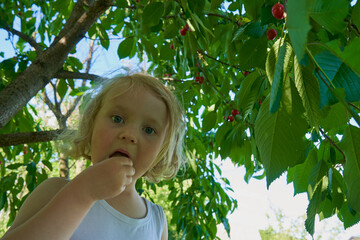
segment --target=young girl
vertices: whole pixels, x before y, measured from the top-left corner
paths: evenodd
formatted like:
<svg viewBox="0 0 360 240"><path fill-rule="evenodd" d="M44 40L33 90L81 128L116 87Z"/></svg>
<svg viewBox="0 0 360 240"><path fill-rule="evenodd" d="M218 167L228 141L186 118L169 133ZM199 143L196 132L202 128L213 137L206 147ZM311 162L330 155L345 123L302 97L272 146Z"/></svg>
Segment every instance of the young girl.
<svg viewBox="0 0 360 240"><path fill-rule="evenodd" d="M167 225L165 215L161 207L139 196L135 187L136 182L139 178L144 177L153 182L157 182L162 178L169 179L175 176L179 168L184 163L183 150L183 139L185 126L182 109L175 97L158 79L142 74L137 74L128 76L115 78L106 83L89 103L83 114L77 133L72 138L71 156L88 158L94 164L69 182L62 178L50 178L38 186L25 201L11 227L2 239L47 239L87 239L119 239L134 240L167 239Z"/></svg>

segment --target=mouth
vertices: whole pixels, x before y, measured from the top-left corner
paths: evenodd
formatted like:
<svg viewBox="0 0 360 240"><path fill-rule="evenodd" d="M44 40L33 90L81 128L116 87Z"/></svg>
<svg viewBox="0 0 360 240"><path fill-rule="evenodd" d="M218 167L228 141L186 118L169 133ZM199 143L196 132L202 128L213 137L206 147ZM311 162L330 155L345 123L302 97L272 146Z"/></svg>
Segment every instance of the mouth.
<svg viewBox="0 0 360 240"><path fill-rule="evenodd" d="M124 150L117 150L109 156L109 158L116 157L123 157L130 158L130 157L129 153Z"/></svg>

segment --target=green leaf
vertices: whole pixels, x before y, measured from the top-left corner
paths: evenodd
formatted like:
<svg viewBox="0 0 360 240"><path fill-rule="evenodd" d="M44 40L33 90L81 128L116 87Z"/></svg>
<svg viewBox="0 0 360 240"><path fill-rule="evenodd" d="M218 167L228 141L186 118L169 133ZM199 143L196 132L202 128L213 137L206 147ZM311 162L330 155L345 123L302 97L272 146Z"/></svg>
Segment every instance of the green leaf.
<svg viewBox="0 0 360 240"><path fill-rule="evenodd" d="M355 102L360 100L360 77L352 71L349 67L344 64L342 64L339 69L333 80L333 83L336 88L344 88L346 96L345 99L350 102Z"/></svg>
<svg viewBox="0 0 360 240"><path fill-rule="evenodd" d="M16 164L11 164L6 166L7 169L17 169L22 166L24 166L24 164L20 163L14 163Z"/></svg>
<svg viewBox="0 0 360 240"><path fill-rule="evenodd" d="M324 51L314 57L321 68L332 83L336 88L344 88L346 96L345 98L347 101L354 102L360 100L360 77L355 73L337 57L329 51ZM316 75L319 80L320 92L321 99L320 102L320 108L321 108L327 105L331 105L337 103L338 99L333 95L323 80L327 81L326 77L321 73L317 73Z"/></svg>
<svg viewBox="0 0 360 240"><path fill-rule="evenodd" d="M166 43L165 45L161 46L160 51L160 57L159 55L160 60L171 61L173 61L175 56L175 52L176 53L174 49L171 49L170 44L171 43Z"/></svg>
<svg viewBox="0 0 360 240"><path fill-rule="evenodd" d="M240 48L238 55L239 57L240 55L239 63L241 70L246 70L257 67L264 69L265 62L267 53L266 54L267 48L267 37L263 37L259 39L253 39L246 41L244 45Z"/></svg>
<svg viewBox="0 0 360 240"><path fill-rule="evenodd" d="M272 46L270 49L269 53L267 54L266 65L266 73L270 83L271 85L273 82L274 77L278 59L279 57L279 53L281 45L281 39L278 39ZM293 59L293 52L292 48L290 44L286 44L286 52L284 58L283 65L283 69L282 69L284 78L286 75L287 77L287 75L293 66L292 67ZM281 71L280 67L277 71Z"/></svg>
<svg viewBox="0 0 360 240"><path fill-rule="evenodd" d="M160 2L151 2L151 3L146 5L143 12L142 17L143 24L145 24L151 26L158 25L162 16L163 16L164 8L164 4Z"/></svg>
<svg viewBox="0 0 360 240"><path fill-rule="evenodd" d="M301 61L304 55L307 41L307 34L310 29L309 16L309 9L311 0L301 0L303 1L295 0L289 0L287 3L287 27L292 44L295 53L298 60Z"/></svg>
<svg viewBox="0 0 360 240"><path fill-rule="evenodd" d="M327 186L325 179L322 179L320 183L316 189L310 200L307 210L307 218L305 222L305 227L309 234L314 235L315 225L315 216L320 204L322 201L321 196L323 191L326 190Z"/></svg>
<svg viewBox="0 0 360 240"><path fill-rule="evenodd" d="M356 25L356 26L360 26L360 3L358 0L357 2L353 8L351 16L352 23Z"/></svg>
<svg viewBox="0 0 360 240"><path fill-rule="evenodd" d="M202 124L202 128L203 132L207 132L211 130L211 129L215 127L216 122L217 118L217 114L216 111L213 111L209 112L204 116Z"/></svg>
<svg viewBox="0 0 360 240"><path fill-rule="evenodd" d="M164 38L166 39L170 39L175 37L179 34L179 30L178 25L174 24L170 24L166 26L164 32Z"/></svg>
<svg viewBox="0 0 360 240"><path fill-rule="evenodd" d="M284 62L286 51L286 41L280 48L279 55L277 59L274 76L273 78L270 95L270 113L275 113L278 109L280 107L280 103L282 95L283 89L284 74L283 69Z"/></svg>
<svg viewBox="0 0 360 240"><path fill-rule="evenodd" d="M341 45L339 41L335 40L328 43L327 44L335 53L337 57L338 57L359 76L360 76L360 66L359 61L360 43L360 38L356 38L349 42L351 43L344 48L343 49L343 45Z"/></svg>
<svg viewBox="0 0 360 240"><path fill-rule="evenodd" d="M107 33L104 28L100 24L96 24L96 32L100 39L100 42L103 47L107 50L108 50L109 46L109 38Z"/></svg>
<svg viewBox="0 0 360 240"><path fill-rule="evenodd" d="M318 129L319 123L320 92L319 85L317 80L312 73L312 68L309 66L305 67L300 65L297 60L297 58L294 58L294 79L295 85L297 89L302 100L303 105L306 112L306 115L309 121L310 125L316 129Z"/></svg>
<svg viewBox="0 0 360 240"><path fill-rule="evenodd" d="M57 87L57 91L61 99L63 99L66 94L67 90L68 90L68 86L65 80L66 79L60 79L58 84Z"/></svg>
<svg viewBox="0 0 360 240"><path fill-rule="evenodd" d="M360 221L360 214L358 213L353 214L353 212L351 211L349 206L347 202L345 202L342 207L340 211L340 212L342 216L342 221L343 219L345 229L351 227L356 224Z"/></svg>
<svg viewBox="0 0 360 240"><path fill-rule="evenodd" d="M316 163L315 167L311 170L308 180L309 185L312 187L309 191L310 191L309 195L312 195L311 190L317 189L316 188L323 178L327 173L329 168L328 167L325 161L321 159L320 161Z"/></svg>
<svg viewBox="0 0 360 240"><path fill-rule="evenodd" d="M223 159L224 159L230 154L231 148L231 147L226 140L227 137L231 131L231 127L227 124L223 124L218 128L216 133L215 136L215 141L218 147L219 145L220 147L220 154Z"/></svg>
<svg viewBox="0 0 360 240"><path fill-rule="evenodd" d="M260 18L261 10L262 4L263 6L263 1L261 0L243 0L244 5L246 13L250 15L254 21Z"/></svg>
<svg viewBox="0 0 360 240"><path fill-rule="evenodd" d="M213 10L219 8L223 1L224 0L211 0L211 5L210 9Z"/></svg>
<svg viewBox="0 0 360 240"><path fill-rule="evenodd" d="M346 162L344 166L344 180L348 189L347 196L349 204L354 210L360 213L360 146L360 129L349 124L348 127L345 131L341 143L346 158Z"/></svg>
<svg viewBox="0 0 360 240"><path fill-rule="evenodd" d="M345 125L347 124L348 118L346 110L342 104L338 103L331 106L324 110L325 111L326 111L325 116L320 115L320 124L324 129L325 133L331 130L332 129L336 129Z"/></svg>
<svg viewBox="0 0 360 240"><path fill-rule="evenodd" d="M291 167L301 163L305 160L306 143L303 139L307 129L307 125L301 118L297 109L296 103L291 103L287 105L293 104L293 108L289 106L285 107L281 105L277 112L272 115L269 111L269 97L263 103L259 111L255 124L255 128L256 144L259 150L261 158L263 162L266 173L267 187L286 170Z"/></svg>
<svg viewBox="0 0 360 240"><path fill-rule="evenodd" d="M337 32L343 32L346 24L344 20L346 18L348 11L348 6L349 2L346 0L313 0L311 7L310 13L310 17L315 20L318 24L328 30L331 34L335 34Z"/></svg>
<svg viewBox="0 0 360 240"><path fill-rule="evenodd" d="M135 42L134 38L130 37L132 38L127 38L119 44L118 51L118 55L120 59L121 59L125 58L129 56L135 44Z"/></svg>
<svg viewBox="0 0 360 240"><path fill-rule="evenodd" d="M268 24L274 23L275 24L282 21L284 20L277 20L272 14L272 10L273 4L264 4L261 9L261 24L262 26Z"/></svg>
<svg viewBox="0 0 360 240"><path fill-rule="evenodd" d="M315 166L317 162L317 151L313 148L308 155L305 162L294 167L294 177L293 181L294 189L294 195L308 191L309 177L312 170Z"/></svg>
<svg viewBox="0 0 360 240"><path fill-rule="evenodd" d="M250 22L250 23L246 25L243 33L249 36L249 37L256 38L261 38L264 34L266 31L266 26L261 26L260 22Z"/></svg>
<svg viewBox="0 0 360 240"><path fill-rule="evenodd" d="M239 90L234 99L238 108L243 111L243 117L246 118L249 113L250 113L254 105L258 99L258 96L261 85L261 79L259 78L259 74L257 71L253 71L255 72L250 73L242 82Z"/></svg>
<svg viewBox="0 0 360 240"><path fill-rule="evenodd" d="M158 50L158 49L154 47L154 44L144 38L141 38L141 42L144 44L145 48L145 50L148 56L151 60L157 62L158 60L159 55Z"/></svg>

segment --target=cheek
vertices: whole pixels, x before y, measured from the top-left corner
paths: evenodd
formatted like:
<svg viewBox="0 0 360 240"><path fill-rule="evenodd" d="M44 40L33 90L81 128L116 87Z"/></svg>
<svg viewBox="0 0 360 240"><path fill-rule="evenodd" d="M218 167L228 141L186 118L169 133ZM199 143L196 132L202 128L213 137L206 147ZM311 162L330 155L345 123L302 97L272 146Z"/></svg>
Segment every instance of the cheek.
<svg viewBox="0 0 360 240"><path fill-rule="evenodd" d="M95 153L96 157L100 153L105 150L105 146L108 146L110 141L111 141L111 132L107 131L104 129L97 128L95 127L92 134L91 139L91 143L90 148L91 146L91 152L93 156Z"/></svg>

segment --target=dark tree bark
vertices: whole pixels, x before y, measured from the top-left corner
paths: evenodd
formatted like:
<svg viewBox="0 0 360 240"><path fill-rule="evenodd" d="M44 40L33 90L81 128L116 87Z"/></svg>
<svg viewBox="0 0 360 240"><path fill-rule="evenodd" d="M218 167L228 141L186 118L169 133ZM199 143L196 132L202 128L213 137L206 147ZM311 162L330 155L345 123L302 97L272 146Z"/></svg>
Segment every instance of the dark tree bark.
<svg viewBox="0 0 360 240"><path fill-rule="evenodd" d="M84 1L78 1L75 6L73 11L64 27L57 37L48 49L38 55L35 61L21 74L10 84L0 92L0 129L5 126L18 111L22 109L31 98L36 95L38 91L45 87L56 74L57 72L61 73L63 64L69 53L84 36L93 23L114 3L114 0L99 0L92 3Z"/></svg>
<svg viewBox="0 0 360 240"><path fill-rule="evenodd" d="M0 135L0 147L14 146L15 145L26 144L40 142L45 142L55 140L56 137L63 131L62 129L58 129L58 130L45 131L35 132L16 133L10 134L6 134Z"/></svg>

